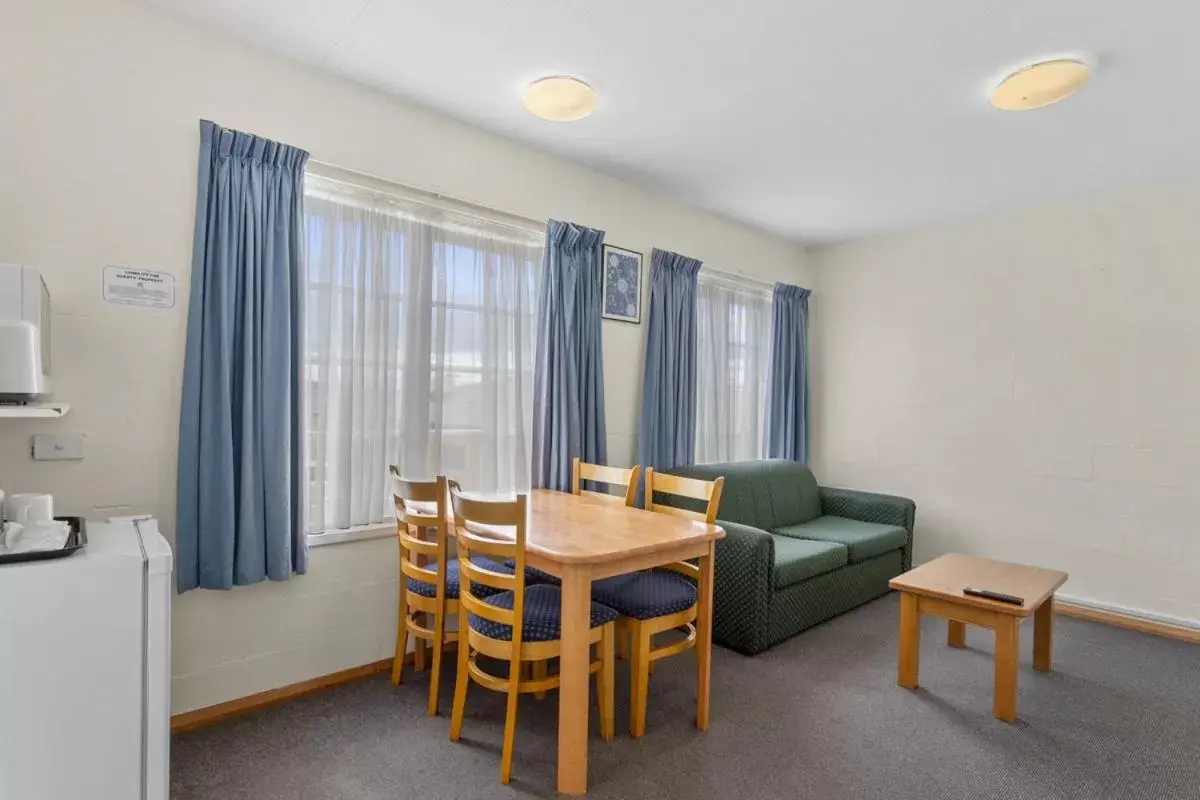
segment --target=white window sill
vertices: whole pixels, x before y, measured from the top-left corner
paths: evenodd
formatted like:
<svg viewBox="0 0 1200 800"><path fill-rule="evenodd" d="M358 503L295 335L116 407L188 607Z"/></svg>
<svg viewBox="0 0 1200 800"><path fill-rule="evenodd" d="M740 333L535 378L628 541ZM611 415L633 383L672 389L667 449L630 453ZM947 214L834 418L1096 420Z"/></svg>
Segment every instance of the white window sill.
<svg viewBox="0 0 1200 800"><path fill-rule="evenodd" d="M388 538L394 538L397 534L395 522L382 522L374 524L358 526L344 529L326 531L319 533L309 533L308 538L309 548L368 540Z"/></svg>

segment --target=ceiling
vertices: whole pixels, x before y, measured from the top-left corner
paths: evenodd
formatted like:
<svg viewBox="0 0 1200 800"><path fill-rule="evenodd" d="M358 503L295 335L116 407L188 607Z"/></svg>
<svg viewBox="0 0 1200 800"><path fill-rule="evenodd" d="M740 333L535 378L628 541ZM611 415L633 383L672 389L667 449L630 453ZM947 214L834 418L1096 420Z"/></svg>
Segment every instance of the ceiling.
<svg viewBox="0 0 1200 800"><path fill-rule="evenodd" d="M836 241L1200 174L1200 69L1193 57L1200 5L1190 0L1012 0L990 4L967 0L441 0L143 0L154 6L277 52L754 226L806 243ZM987 102L987 90L1005 73L1032 60L1076 53L1098 65L1092 81L1081 93L1054 108L1022 113L997 113ZM579 75L598 89L601 103L593 117L571 124L545 122L529 115L519 101L525 83L550 73Z"/></svg>

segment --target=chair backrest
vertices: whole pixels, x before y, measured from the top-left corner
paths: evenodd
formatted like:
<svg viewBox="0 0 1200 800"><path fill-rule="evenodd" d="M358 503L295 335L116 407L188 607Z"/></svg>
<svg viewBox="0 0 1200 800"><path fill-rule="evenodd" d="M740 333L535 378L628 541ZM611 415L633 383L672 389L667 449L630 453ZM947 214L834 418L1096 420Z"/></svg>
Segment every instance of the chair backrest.
<svg viewBox="0 0 1200 800"><path fill-rule="evenodd" d="M683 477L655 472L654 468L646 468L645 509L652 511L701 520L711 524L715 521L725 478L719 477L712 481ZM702 501L707 503L706 511L701 512L653 502L655 492L659 492Z"/></svg>
<svg viewBox="0 0 1200 800"><path fill-rule="evenodd" d="M576 456L572 461L572 494L593 496L607 501L621 502L622 498L617 495L583 489L580 483L584 480L625 487L624 505L632 507L635 503L640 467L636 466L627 469L584 462Z"/></svg>
<svg viewBox="0 0 1200 800"><path fill-rule="evenodd" d="M527 500L526 495L518 495L515 500L487 501L465 497L457 481L449 481L449 490L453 512L460 570L460 610L511 627L513 645L519 649L522 633L525 576ZM514 593L513 609L509 610L485 603L474 591L474 583ZM488 556L490 560L500 563L511 561L515 567L513 575L483 568L469 559L476 553ZM494 529L507 529L503 533Z"/></svg>
<svg viewBox="0 0 1200 800"><path fill-rule="evenodd" d="M396 465L388 468L392 478L394 503L400 551L400 569L403 576L436 586L438 599L444 598L448 543L447 514L447 482L445 476L439 476L433 481L415 481L402 478ZM433 540L427 537L430 530L435 532Z"/></svg>

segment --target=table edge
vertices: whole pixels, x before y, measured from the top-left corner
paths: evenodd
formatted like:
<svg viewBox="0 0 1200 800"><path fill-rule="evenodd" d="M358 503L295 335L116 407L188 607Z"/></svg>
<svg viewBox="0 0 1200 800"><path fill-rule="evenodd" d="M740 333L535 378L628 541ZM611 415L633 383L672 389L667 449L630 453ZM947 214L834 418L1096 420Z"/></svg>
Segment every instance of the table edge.
<svg viewBox="0 0 1200 800"><path fill-rule="evenodd" d="M718 541L726 536L725 530L715 523L708 526L716 530L708 530L693 537L665 543L660 542L619 551L607 556L575 556L558 553L528 542L526 544L527 552L534 553L547 560L566 565L581 565L602 564L625 559L634 556L645 555L660 551L668 551L693 545L700 545Z"/></svg>
<svg viewBox="0 0 1200 800"><path fill-rule="evenodd" d="M952 594L947 592L897 583L895 578L888 581L889 589L922 597L927 597L1005 614L1012 616L1027 617L1032 615L1065 584L1068 579L1067 573L1059 572L1061 577L1049 591L1039 597L1037 601L1027 607L1023 605L1019 607L1006 603L960 594Z"/></svg>

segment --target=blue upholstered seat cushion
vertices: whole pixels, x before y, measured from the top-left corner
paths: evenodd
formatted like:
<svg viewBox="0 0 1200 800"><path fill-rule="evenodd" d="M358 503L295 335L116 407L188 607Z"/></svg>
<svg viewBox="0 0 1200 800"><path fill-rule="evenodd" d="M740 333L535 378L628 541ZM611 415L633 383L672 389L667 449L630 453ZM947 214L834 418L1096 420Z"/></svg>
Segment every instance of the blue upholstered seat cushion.
<svg viewBox="0 0 1200 800"><path fill-rule="evenodd" d="M562 581L558 577L538 569L531 567L526 567L526 578L527 582L560 585ZM515 570L515 561L510 559L504 563L512 570Z"/></svg>
<svg viewBox="0 0 1200 800"><path fill-rule="evenodd" d="M665 571L653 571L618 576L594 582L592 594L593 600L611 607L627 617L643 620L664 616L684 611L697 603L698 596L696 587L693 583L677 573Z"/></svg>
<svg viewBox="0 0 1200 800"><path fill-rule="evenodd" d="M446 574L446 597L450 599L457 599L460 595L460 586L459 563L457 557L447 565ZM480 568L510 575L515 574L513 569L482 556L472 556L471 561ZM414 578L408 578L408 590L420 595L432 598L436 597L436 584L420 581ZM476 582L473 587L475 596L482 597L498 593L501 590Z"/></svg>
<svg viewBox="0 0 1200 800"><path fill-rule="evenodd" d="M561 591L559 587L548 585L526 586L524 598L523 641L552 641L561 638ZM509 641L512 637L512 627L471 614L468 622L472 629L490 638ZM616 611L599 603L592 602L590 627L594 628L617 620L620 616ZM495 607L512 610L514 602L514 592L503 592L487 598L484 602Z"/></svg>

